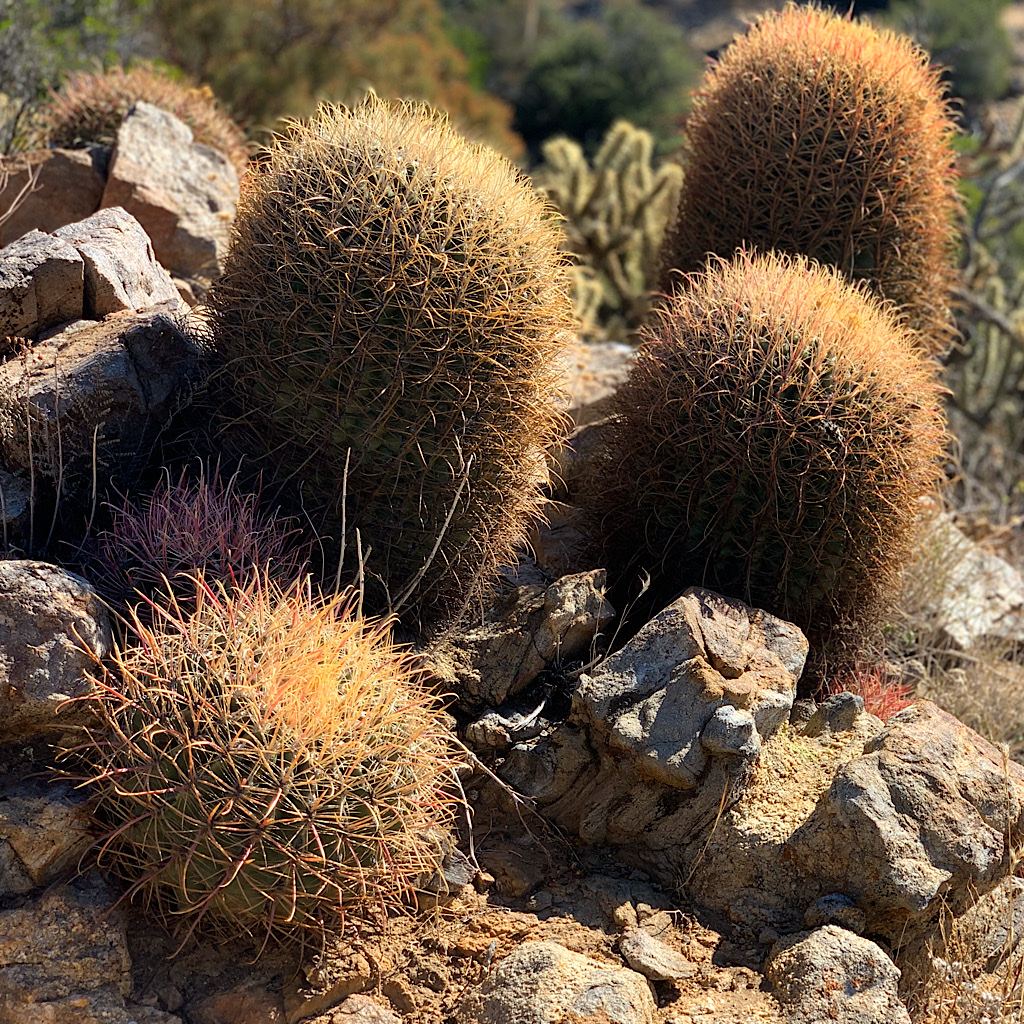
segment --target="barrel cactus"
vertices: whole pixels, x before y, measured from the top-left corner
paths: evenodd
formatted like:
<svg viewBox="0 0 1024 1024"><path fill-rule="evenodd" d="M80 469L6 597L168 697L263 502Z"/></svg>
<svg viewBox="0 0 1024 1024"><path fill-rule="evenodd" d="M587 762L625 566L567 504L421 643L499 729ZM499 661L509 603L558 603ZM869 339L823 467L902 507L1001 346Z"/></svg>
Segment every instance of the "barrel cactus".
<svg viewBox="0 0 1024 1024"><path fill-rule="evenodd" d="M443 115L416 104L389 104L372 97L353 109L326 107L273 144L266 167L241 199L232 246L210 301L214 343L224 368L210 385L225 426L224 443L248 454L275 479L301 486L303 506L317 527L335 538L328 556L354 565L360 552L368 608L399 609L414 624L448 619L465 606L522 540L538 504L547 450L565 431L557 403L563 352L574 325L557 219L506 159L457 135Z"/></svg>
<svg viewBox="0 0 1024 1024"><path fill-rule="evenodd" d="M368 623L353 613L350 595L319 603L301 585L284 592L265 579L239 589L214 588L199 575L188 614L172 601L153 610L159 630L133 619L137 645L119 650L88 701L99 714L87 742L70 754L97 795L96 816L105 831L99 843L100 861L142 898L152 914L184 938L196 931L278 944L307 940L351 921L366 921L409 905L421 878L435 872L444 854L456 806L453 773L460 761L439 702L420 685L407 655L393 648L386 623Z"/></svg>
<svg viewBox="0 0 1024 1024"><path fill-rule="evenodd" d="M792 6L767 14L731 45L707 74L686 124L683 185L678 210L661 252L661 288L667 292L680 286L674 271L693 272L701 269L709 253L729 259L739 247L802 254L839 269L847 278L866 282L877 296L891 301L924 350L937 355L947 348L953 333L947 304L955 275L957 201L952 140L956 129L937 69L930 67L927 54L906 38L814 6Z"/></svg>
<svg viewBox="0 0 1024 1024"><path fill-rule="evenodd" d="M227 156L241 176L248 166L248 148L244 133L224 111L208 87L198 85L180 76L175 76L157 67L142 63L128 69L117 66L98 72L75 71L41 109L38 128L41 145L74 149L96 144L109 147L115 144L122 121L135 101L145 101L172 113L190 127L197 142L210 146Z"/></svg>
<svg viewBox="0 0 1024 1024"><path fill-rule="evenodd" d="M624 576L640 570L653 576L656 594L668 597L690 585L703 585L768 610L800 626L809 635L818 668L848 664L872 643L913 549L921 501L939 482L946 434L934 362L920 352L905 329L858 286L848 284L837 271L796 257L738 255L733 262L714 261L665 307L646 329L636 365L615 398L616 414L604 466L589 502L610 565Z"/></svg>

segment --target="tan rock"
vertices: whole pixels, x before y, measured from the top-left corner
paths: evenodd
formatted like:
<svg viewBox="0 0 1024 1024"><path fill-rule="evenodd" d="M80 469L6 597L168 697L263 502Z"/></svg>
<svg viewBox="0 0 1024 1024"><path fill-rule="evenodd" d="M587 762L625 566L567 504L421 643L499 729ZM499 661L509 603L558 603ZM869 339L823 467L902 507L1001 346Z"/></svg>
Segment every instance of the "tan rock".
<svg viewBox="0 0 1024 1024"><path fill-rule="evenodd" d="M32 231L0 250L0 337L20 337L34 340L45 329L81 317L83 313L84 293L84 262L76 249L65 241L38 231Z"/></svg>
<svg viewBox="0 0 1024 1024"><path fill-rule="evenodd" d="M83 150L41 149L3 159L2 167L9 174L6 186L0 190L0 219L18 201L11 215L0 223L0 245L6 245L33 230L50 233L59 228L90 216L99 208L106 182L104 170L90 152Z"/></svg>

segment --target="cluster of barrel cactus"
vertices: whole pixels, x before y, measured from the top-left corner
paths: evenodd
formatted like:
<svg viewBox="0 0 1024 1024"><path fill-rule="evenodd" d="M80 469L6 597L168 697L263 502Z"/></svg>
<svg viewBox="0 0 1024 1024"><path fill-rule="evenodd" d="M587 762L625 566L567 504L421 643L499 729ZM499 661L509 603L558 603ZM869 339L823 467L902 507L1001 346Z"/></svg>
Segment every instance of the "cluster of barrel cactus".
<svg viewBox="0 0 1024 1024"><path fill-rule="evenodd" d="M911 41L811 6L790 6L762 17L708 72L687 123L681 200L661 252L661 283L670 296L643 330L638 362L616 398L617 419L588 504L607 561L623 572L639 568L654 577L656 593L702 583L789 618L810 633L813 683L861 658L869 649L912 550L920 499L939 482L945 434L936 361L952 335L949 313L956 214L952 121L937 73Z"/></svg>
<svg viewBox="0 0 1024 1024"><path fill-rule="evenodd" d="M660 595L701 582L795 620L810 633L821 672L854 662L873 634L911 547L920 499L939 481L945 433L934 358L948 344L954 199L949 110L925 56L905 41L808 6L767 15L711 69L690 121L680 202L659 258L667 294L642 329L638 361L620 392L596 484L584 497L603 555L621 579L643 569ZM327 107L277 140L243 194L230 253L210 296L209 323L218 369L210 385L220 441L299 502L324 551L322 581L351 574L367 607L429 630L460 617L517 551L541 505L548 455L566 429L558 404L562 351L575 329L568 268L555 212L506 160L457 136L440 113L371 98L353 109ZM101 719L78 754L97 788L108 861L170 923L286 939L402 904L442 857L454 815L449 782L458 763L439 706L389 640L389 620L364 621L348 593L317 601L309 587L280 588L265 570L245 579L189 576L190 592L158 587L92 699ZM547 188L576 225L567 247L590 258L627 319L638 319L658 228L678 184L678 170L652 171L644 134L617 125L591 167L569 142L549 145ZM213 559L249 561L241 537L214 550Z"/></svg>

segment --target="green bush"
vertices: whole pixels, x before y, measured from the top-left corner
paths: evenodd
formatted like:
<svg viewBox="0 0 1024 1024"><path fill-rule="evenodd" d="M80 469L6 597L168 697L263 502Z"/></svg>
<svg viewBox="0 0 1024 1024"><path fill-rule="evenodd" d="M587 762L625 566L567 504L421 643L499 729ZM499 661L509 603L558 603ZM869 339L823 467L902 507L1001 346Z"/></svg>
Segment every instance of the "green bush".
<svg viewBox="0 0 1024 1024"><path fill-rule="evenodd" d="M952 92L968 102L975 103L997 99L1006 93L1012 61L1011 43L1001 20L1008 0L898 0L892 4L886 20L889 24L910 35L931 54L934 62L948 69Z"/></svg>

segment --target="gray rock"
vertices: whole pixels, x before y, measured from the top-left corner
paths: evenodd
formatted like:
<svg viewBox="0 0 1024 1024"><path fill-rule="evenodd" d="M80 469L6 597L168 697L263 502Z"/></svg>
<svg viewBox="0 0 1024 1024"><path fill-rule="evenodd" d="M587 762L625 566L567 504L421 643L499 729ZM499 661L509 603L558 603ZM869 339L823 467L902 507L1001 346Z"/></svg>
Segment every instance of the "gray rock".
<svg viewBox="0 0 1024 1024"><path fill-rule="evenodd" d="M654 1024L656 1005L648 981L636 972L603 964L568 950L554 942L528 942L520 946L498 964L482 984L465 995L458 1005L455 1018L458 1024L557 1024L571 1020L576 1024Z"/></svg>
<svg viewBox="0 0 1024 1024"><path fill-rule="evenodd" d="M808 642L796 628L744 604L694 587L644 626L630 643L602 663L592 675L583 675L574 696L574 711L615 748L629 754L639 774L671 787L694 789L708 764L708 751L700 744L701 733L721 707L730 707L749 713L762 740L769 737L788 719ZM709 742L722 742L729 729L728 713L713 726Z"/></svg>
<svg viewBox="0 0 1024 1024"><path fill-rule="evenodd" d="M619 950L629 967L653 981L677 981L693 977L697 970L697 966L659 939L652 936L644 928L634 928L627 931L619 941Z"/></svg>
<svg viewBox="0 0 1024 1024"><path fill-rule="evenodd" d="M536 844L528 847L502 842L489 844L478 850L478 858L482 866L494 876L498 892L502 895L513 898L521 897L548 879L549 865L546 853Z"/></svg>
<svg viewBox="0 0 1024 1024"><path fill-rule="evenodd" d="M868 931L898 939L908 921L933 915L942 904L958 915L979 895L995 887L1008 871L1009 854L1024 834L1024 767L1004 758L997 748L929 701L918 701L889 720L886 728L867 743L863 755L840 767L821 805L788 844L794 867L851 896L867 913Z"/></svg>
<svg viewBox="0 0 1024 1024"><path fill-rule="evenodd" d="M86 218L98 209L106 183L105 169L92 152L84 150L40 149L0 160L0 164L9 174L6 186L0 190L0 219L17 202L10 216L0 224L0 244L6 245L33 230L50 233L61 227Z"/></svg>
<svg viewBox="0 0 1024 1024"><path fill-rule="evenodd" d="M0 1024L124 1024L180 1024L178 1018L146 1007L126 1008L124 998L130 990L129 959L123 915L114 907L116 898L94 874L71 884L49 888L35 901L0 913Z"/></svg>
<svg viewBox="0 0 1024 1024"><path fill-rule="evenodd" d="M82 316L84 299L84 262L76 249L65 241L38 231L32 231L0 250L0 337L20 337L34 340L42 330Z"/></svg>
<svg viewBox="0 0 1024 1024"><path fill-rule="evenodd" d="M91 818L84 805L85 795L67 783L49 784L40 779L18 780L11 778L0 784L0 897L30 892L34 888L54 883L68 868L73 868L91 841Z"/></svg>
<svg viewBox="0 0 1024 1024"><path fill-rule="evenodd" d="M753 716L750 712L727 705L718 708L708 721L701 733L700 740L701 744L708 753L742 758L749 761L756 760L761 748L761 741Z"/></svg>
<svg viewBox="0 0 1024 1024"><path fill-rule="evenodd" d="M805 911L804 922L808 928L813 929L829 924L834 924L861 935L866 927L866 915L849 897L839 893L833 893L819 898Z"/></svg>
<svg viewBox="0 0 1024 1024"><path fill-rule="evenodd" d="M21 476L10 473L0 467L0 553L6 552L16 539L28 537L31 530L32 498L32 490L30 481Z"/></svg>
<svg viewBox="0 0 1024 1024"><path fill-rule="evenodd" d="M842 692L829 697L816 706L815 710L800 728L802 735L813 737L849 731L854 728L860 716L866 713L863 696L847 692Z"/></svg>
<svg viewBox="0 0 1024 1024"><path fill-rule="evenodd" d="M109 615L90 584L82 578L43 562L17 560L0 562L0 740L19 739L53 730L62 730L81 721L85 711L73 705L57 712L61 704L87 690L85 673L95 668L94 659L105 657L111 649L112 637ZM83 650L85 644L93 653Z"/></svg>
<svg viewBox="0 0 1024 1024"><path fill-rule="evenodd" d="M347 998L331 1015L330 1024L401 1024L400 1018L389 1009L383 1006L370 997L362 994L355 994Z"/></svg>
<svg viewBox="0 0 1024 1024"><path fill-rule="evenodd" d="M571 660L588 652L597 634L615 615L604 595L606 575L603 569L560 578L549 586L524 585L495 601L485 615L483 623L446 638L423 654L425 664L443 685L450 687L467 707L497 706L523 689L547 666L559 660Z"/></svg>
<svg viewBox="0 0 1024 1024"><path fill-rule="evenodd" d="M897 988L901 973L878 945L839 927L829 925L814 931L797 933L779 940L773 947L764 968L764 974L777 998L789 1009L791 1021L812 1024L828 1021L837 1024L910 1024L910 1015L900 1001Z"/></svg>
<svg viewBox="0 0 1024 1024"><path fill-rule="evenodd" d="M157 263L149 237L135 218L119 206L101 210L86 219L56 230L55 236L66 241L79 252L85 264L85 317L98 320L111 313L152 309L162 305L169 311L187 312L187 307L166 270Z"/></svg>
<svg viewBox="0 0 1024 1024"><path fill-rule="evenodd" d="M37 487L46 482L62 503L88 505L95 477L105 484L113 476L125 487L133 483L133 475L148 461L153 441L174 412L187 403L203 378L203 363L197 343L183 333L175 319L176 307L139 314L125 313L55 336L34 346L30 360L14 359L0 365L0 452L8 469L25 477L34 471Z"/></svg>
<svg viewBox="0 0 1024 1024"><path fill-rule="evenodd" d="M636 347L621 342L606 341L602 342L580 342L571 349L567 356L568 403L570 414L577 425L582 426L608 416L611 411L612 398L621 383L625 381L636 358Z"/></svg>
<svg viewBox="0 0 1024 1024"><path fill-rule="evenodd" d="M190 128L171 114L141 101L134 104L120 127L101 206L122 206L135 217L150 236L157 259L168 270L181 277L214 276L226 251L239 191L238 174L226 156L207 146L195 143Z"/></svg>

